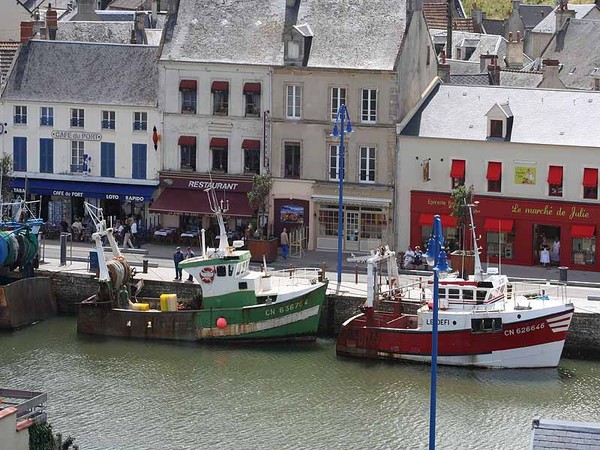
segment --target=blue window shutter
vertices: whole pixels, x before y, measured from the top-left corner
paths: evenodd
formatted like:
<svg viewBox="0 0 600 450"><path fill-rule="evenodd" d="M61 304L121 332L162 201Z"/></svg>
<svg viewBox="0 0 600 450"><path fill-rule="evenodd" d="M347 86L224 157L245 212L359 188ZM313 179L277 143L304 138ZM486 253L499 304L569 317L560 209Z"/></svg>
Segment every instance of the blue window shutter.
<svg viewBox="0 0 600 450"><path fill-rule="evenodd" d="M27 171L27 137L13 137L13 170L18 171Z"/></svg>
<svg viewBox="0 0 600 450"><path fill-rule="evenodd" d="M115 143L101 142L101 177L115 177Z"/></svg>
<svg viewBox="0 0 600 450"><path fill-rule="evenodd" d="M47 173L53 173L53 139L46 139L42 138L40 141L40 172Z"/></svg>
<svg viewBox="0 0 600 450"><path fill-rule="evenodd" d="M146 170L147 148L146 144L132 144L132 179L146 179Z"/></svg>

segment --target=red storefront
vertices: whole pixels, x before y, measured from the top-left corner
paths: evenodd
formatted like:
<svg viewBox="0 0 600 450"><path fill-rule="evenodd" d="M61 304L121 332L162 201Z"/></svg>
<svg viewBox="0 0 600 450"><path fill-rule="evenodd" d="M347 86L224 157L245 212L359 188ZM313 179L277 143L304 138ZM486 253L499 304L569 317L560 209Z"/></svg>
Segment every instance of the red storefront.
<svg viewBox="0 0 600 450"><path fill-rule="evenodd" d="M474 219L483 261L497 262L500 254L503 263L521 265L540 265L540 252L545 248L549 251L550 264L567 266L580 270L600 270L596 246L596 236L600 222L600 205L585 203L529 200L525 199L492 197L477 194L475 198L478 203ZM450 251L456 249L459 234L465 237L465 230L457 229L456 218L450 215L450 194L416 191L412 191L411 196L410 242L412 246L426 244L430 233L434 213L441 216L447 245ZM469 236L467 249L472 247Z"/></svg>

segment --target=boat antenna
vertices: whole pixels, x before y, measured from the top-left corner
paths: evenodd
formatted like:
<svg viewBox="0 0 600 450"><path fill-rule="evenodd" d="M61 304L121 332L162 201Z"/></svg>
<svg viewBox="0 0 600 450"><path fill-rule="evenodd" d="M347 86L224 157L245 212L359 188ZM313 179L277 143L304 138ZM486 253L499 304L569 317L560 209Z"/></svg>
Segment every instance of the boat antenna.
<svg viewBox="0 0 600 450"><path fill-rule="evenodd" d="M228 243L228 238L224 223L223 214L229 210L229 200L218 200L214 189L214 185L211 178L209 187L205 190L208 196L210 209L215 215L217 219L219 227L219 246L218 250L219 254L223 255L227 253Z"/></svg>
<svg viewBox="0 0 600 450"><path fill-rule="evenodd" d="M466 204L469 211L469 216L471 225L472 237L473 241L474 259L474 281L483 281L483 272L479 255L479 249L475 230L475 226L473 216L473 209L479 202L475 202L470 204Z"/></svg>

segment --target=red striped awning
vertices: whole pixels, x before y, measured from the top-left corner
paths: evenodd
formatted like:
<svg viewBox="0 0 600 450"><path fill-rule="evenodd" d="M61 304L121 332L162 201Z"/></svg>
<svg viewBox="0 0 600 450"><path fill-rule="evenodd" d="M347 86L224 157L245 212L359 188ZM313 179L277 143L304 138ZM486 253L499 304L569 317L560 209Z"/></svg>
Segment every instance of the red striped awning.
<svg viewBox="0 0 600 450"><path fill-rule="evenodd" d="M178 143L181 146L196 146L196 137L194 136L180 136Z"/></svg>
<svg viewBox="0 0 600 450"><path fill-rule="evenodd" d="M490 181L496 181L500 180L501 173L502 169L502 163L500 162L488 162L488 166L486 178Z"/></svg>
<svg viewBox="0 0 600 450"><path fill-rule="evenodd" d="M561 166L550 166L549 168L547 182L551 185L560 185L562 184L563 176L563 167Z"/></svg>
<svg viewBox="0 0 600 450"><path fill-rule="evenodd" d="M598 185L598 169L592 168L585 168L584 170L583 181L583 186L586 187L597 187Z"/></svg>
<svg viewBox="0 0 600 450"><path fill-rule="evenodd" d="M221 91L228 91L229 89L229 83L225 81L213 81L211 89L212 92Z"/></svg>
<svg viewBox="0 0 600 450"><path fill-rule="evenodd" d="M197 90L197 81L195 80L181 80L180 82L179 89L182 90Z"/></svg>
<svg viewBox="0 0 600 450"><path fill-rule="evenodd" d="M226 138L216 138L216 137L211 139L210 143L210 147L213 148L227 148L228 146L228 139Z"/></svg>
<svg viewBox="0 0 600 450"><path fill-rule="evenodd" d="M242 148L244 149L251 150L259 150L260 148L260 141L258 140L248 139L244 139L242 144Z"/></svg>
<svg viewBox="0 0 600 450"><path fill-rule="evenodd" d="M453 216L449 215L439 215L442 222L442 226L447 227L455 228L457 224L457 218ZM434 219L434 214L422 213L419 218L419 225L426 226L432 226Z"/></svg>
<svg viewBox="0 0 600 450"><path fill-rule="evenodd" d="M484 228L486 231L497 232L512 232L514 224L514 220L508 219L485 218Z"/></svg>
<svg viewBox="0 0 600 450"><path fill-rule="evenodd" d="M452 163L450 175L451 178L464 178L465 172L465 168L466 164L465 160L452 160Z"/></svg>
<svg viewBox="0 0 600 450"><path fill-rule="evenodd" d="M579 225L575 224L571 226L571 237L590 238L594 237L595 231L595 225Z"/></svg>
<svg viewBox="0 0 600 450"><path fill-rule="evenodd" d="M243 93L246 94L260 94L261 92L261 84L259 83L246 83L244 84Z"/></svg>

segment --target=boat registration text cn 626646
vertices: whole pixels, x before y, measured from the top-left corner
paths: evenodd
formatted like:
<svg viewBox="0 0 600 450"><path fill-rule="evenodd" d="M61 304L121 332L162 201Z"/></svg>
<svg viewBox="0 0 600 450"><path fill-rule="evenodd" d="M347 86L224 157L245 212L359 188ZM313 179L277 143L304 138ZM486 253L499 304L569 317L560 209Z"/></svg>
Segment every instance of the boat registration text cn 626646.
<svg viewBox="0 0 600 450"><path fill-rule="evenodd" d="M533 331L542 329L545 327L545 323L542 322L535 325L510 329L505 330L504 333L506 336L511 336L517 334L523 334L533 332Z"/></svg>
<svg viewBox="0 0 600 450"><path fill-rule="evenodd" d="M308 304L308 298L302 299L293 303L286 305L279 306L278 308L269 308L265 310L265 316L273 316L277 314L277 313L282 314L296 310L305 306Z"/></svg>

